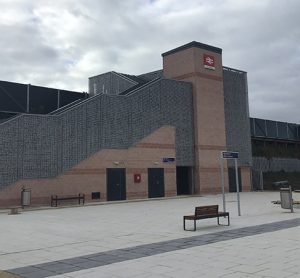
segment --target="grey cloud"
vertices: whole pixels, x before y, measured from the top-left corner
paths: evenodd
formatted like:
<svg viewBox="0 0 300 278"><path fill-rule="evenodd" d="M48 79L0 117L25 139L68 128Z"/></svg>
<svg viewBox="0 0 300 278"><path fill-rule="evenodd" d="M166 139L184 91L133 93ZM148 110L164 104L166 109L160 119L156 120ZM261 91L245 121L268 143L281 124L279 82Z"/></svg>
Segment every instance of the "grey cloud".
<svg viewBox="0 0 300 278"><path fill-rule="evenodd" d="M277 1L273 0L242 1L232 0L220 1L198 0L178 1L174 0L156 1L141 0L123 1L98 1L94 0L78 1L57 1L52 4L42 1L33 2L24 0L21 9L17 9L17 13L25 12L28 20L20 25L6 26L0 22L0 30L8 44L1 40L0 62L8 66L0 68L0 79L15 81L27 80L40 85L58 84L67 89L87 90L87 77L106 71L113 70L137 74L162 68L161 53L194 40L223 48L223 59L224 65L247 71L248 76L250 107L251 116L286 121L299 122L298 106L300 102L299 84L300 60L300 19L298 15L300 8L300 2L296 0ZM20 3L12 1L10 8ZM49 9L43 14L45 7ZM26 2L28 9L24 8Z"/></svg>

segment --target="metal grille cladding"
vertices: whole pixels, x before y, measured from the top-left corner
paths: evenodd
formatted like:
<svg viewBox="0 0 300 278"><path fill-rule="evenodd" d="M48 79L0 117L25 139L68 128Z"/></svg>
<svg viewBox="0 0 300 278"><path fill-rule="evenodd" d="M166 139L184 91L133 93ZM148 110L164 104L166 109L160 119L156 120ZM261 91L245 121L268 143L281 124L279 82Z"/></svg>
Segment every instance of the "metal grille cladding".
<svg viewBox="0 0 300 278"><path fill-rule="evenodd" d="M176 129L176 162L178 166L193 166L194 160L192 85L186 82L162 79L138 90L133 94L126 96L100 94L79 104L72 108L58 115L22 115L0 124L0 189L22 178L45 178L54 177L77 164L92 154L104 148L114 148L118 149L127 148L131 146L164 125L173 125Z"/></svg>
<svg viewBox="0 0 300 278"><path fill-rule="evenodd" d="M224 83L224 96L225 118L226 135L227 149L233 151L239 152L239 166L250 166L252 163L252 154L251 143L248 100L247 81L247 73L233 69L224 67L223 69ZM233 166L233 161L228 161L229 166Z"/></svg>

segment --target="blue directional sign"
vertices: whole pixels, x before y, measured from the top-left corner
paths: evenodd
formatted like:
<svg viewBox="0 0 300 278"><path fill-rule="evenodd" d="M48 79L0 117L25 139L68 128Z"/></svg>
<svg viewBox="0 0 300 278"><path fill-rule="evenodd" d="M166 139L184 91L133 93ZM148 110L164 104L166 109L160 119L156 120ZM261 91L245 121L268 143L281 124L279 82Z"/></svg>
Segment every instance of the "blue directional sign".
<svg viewBox="0 0 300 278"><path fill-rule="evenodd" d="M222 153L222 158L227 159L232 159L237 158L239 157L239 153L238 152L224 151Z"/></svg>
<svg viewBox="0 0 300 278"><path fill-rule="evenodd" d="M175 162L175 158L173 157L164 157L163 160L164 163Z"/></svg>

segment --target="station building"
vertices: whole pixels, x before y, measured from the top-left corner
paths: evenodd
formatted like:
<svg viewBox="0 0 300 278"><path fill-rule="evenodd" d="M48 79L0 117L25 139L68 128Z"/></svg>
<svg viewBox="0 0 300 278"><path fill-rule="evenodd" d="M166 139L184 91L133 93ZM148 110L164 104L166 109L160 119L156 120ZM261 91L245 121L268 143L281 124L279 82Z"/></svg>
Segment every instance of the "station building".
<svg viewBox="0 0 300 278"><path fill-rule="evenodd" d="M0 124L0 207L20 203L20 193L23 188L31 189L31 205L49 204L51 195L63 196L84 193L88 201L107 201L175 196L185 194L201 194L221 192L220 153L227 150L239 152L239 169L240 191L251 191L251 178L252 156L246 72L222 66L222 49L197 42L191 42L162 54L163 65L162 70L138 75L130 75L113 71L95 76L89 78L89 98L46 115L22 114ZM235 181L233 162L229 160L224 165L226 191L234 191Z"/></svg>

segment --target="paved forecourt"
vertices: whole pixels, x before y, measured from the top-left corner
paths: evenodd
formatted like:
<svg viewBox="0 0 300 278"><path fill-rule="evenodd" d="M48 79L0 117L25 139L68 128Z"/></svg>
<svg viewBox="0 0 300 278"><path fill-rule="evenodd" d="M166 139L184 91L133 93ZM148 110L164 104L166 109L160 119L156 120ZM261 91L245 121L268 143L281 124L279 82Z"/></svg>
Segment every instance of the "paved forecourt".
<svg viewBox="0 0 300 278"><path fill-rule="evenodd" d="M196 205L219 204L222 209L222 199L220 195L211 195L203 197L194 197L136 202L128 202L103 205L44 210L28 211L15 215L0 214L1 225L0 250L0 277L160 277L238 277L299 277L298 259L300 255L300 209L296 208L293 214L270 202L279 199L279 192L253 192L241 194L241 208L242 216L237 216L236 194L227 194L227 209L231 215L231 227L216 225L216 219L199 220L196 232L182 231L182 215L192 213Z"/></svg>

